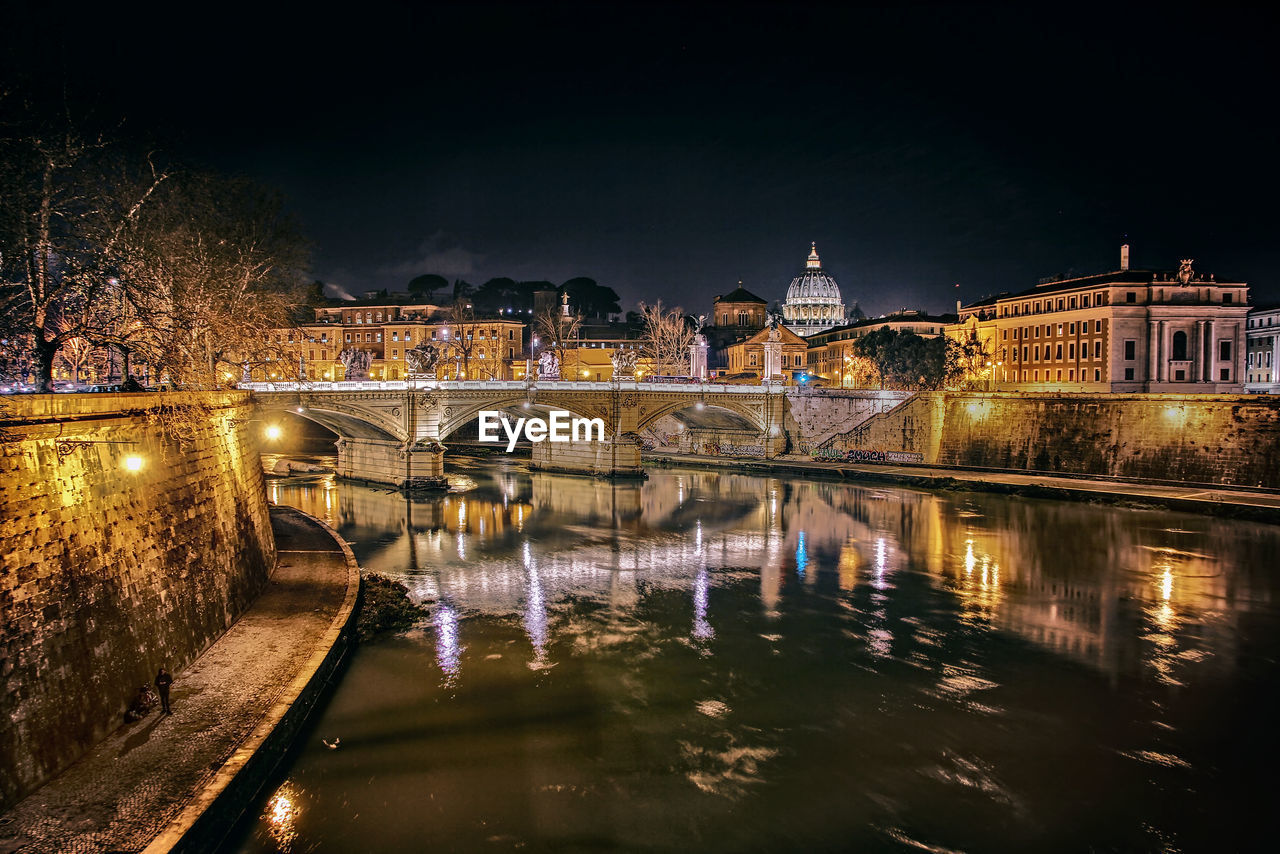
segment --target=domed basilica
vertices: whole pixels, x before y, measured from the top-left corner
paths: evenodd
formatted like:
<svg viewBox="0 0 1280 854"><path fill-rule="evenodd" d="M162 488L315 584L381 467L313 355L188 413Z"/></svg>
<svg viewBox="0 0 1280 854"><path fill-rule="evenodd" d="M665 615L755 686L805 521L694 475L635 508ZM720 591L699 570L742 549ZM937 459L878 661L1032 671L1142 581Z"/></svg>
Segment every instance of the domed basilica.
<svg viewBox="0 0 1280 854"><path fill-rule="evenodd" d="M846 312L839 288L834 278L823 271L815 242L808 257L804 272L793 279L789 287L782 311L784 326L801 336L808 336L846 323Z"/></svg>

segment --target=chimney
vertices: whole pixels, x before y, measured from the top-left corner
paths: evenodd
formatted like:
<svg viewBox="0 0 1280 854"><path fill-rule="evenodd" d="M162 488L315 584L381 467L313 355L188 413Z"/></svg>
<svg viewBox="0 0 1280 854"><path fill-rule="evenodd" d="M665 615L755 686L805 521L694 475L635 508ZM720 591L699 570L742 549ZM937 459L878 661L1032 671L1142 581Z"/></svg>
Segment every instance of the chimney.
<svg viewBox="0 0 1280 854"><path fill-rule="evenodd" d="M1127 243L1122 245L1121 251L1120 271L1128 271L1130 267L1130 261L1129 257L1130 251L1130 247Z"/></svg>

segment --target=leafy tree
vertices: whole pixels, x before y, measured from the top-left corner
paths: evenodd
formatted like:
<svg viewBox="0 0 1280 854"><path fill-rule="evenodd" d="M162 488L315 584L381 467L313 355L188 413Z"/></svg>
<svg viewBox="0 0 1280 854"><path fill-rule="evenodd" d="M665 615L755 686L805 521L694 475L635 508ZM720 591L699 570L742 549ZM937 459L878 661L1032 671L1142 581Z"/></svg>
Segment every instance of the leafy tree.
<svg viewBox="0 0 1280 854"><path fill-rule="evenodd" d="M417 298L429 300L434 293L445 290L450 287L448 280L441 276L434 274L425 274L416 277L408 283L408 292Z"/></svg>
<svg viewBox="0 0 1280 854"><path fill-rule="evenodd" d="M598 284L595 280L585 277L576 277L565 282L560 289L569 294L571 303L586 317L604 317L621 312L619 295L612 289Z"/></svg>

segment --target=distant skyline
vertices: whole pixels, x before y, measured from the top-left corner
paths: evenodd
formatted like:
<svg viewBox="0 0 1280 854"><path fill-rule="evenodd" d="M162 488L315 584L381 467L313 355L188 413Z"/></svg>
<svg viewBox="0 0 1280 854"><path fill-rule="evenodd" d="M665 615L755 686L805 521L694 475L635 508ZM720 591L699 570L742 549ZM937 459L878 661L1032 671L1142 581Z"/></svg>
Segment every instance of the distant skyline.
<svg viewBox="0 0 1280 854"><path fill-rule="evenodd" d="M479 284L496 276L559 282L585 275L619 291L625 307L657 298L696 314L739 283L771 302L781 300L814 241L845 296L873 315L906 307L941 312L991 293L1026 289L1047 275L1112 271L1127 234L1135 267L1174 268L1181 257L1196 258L1196 269L1250 282L1257 301L1280 300L1277 143L1280 120L1269 101L1277 70L1263 13L1244 9L956 7L858 7L821 4L401 5L372 3L351 8L340 18L228 5L198 20L177 19L171 7L130 12L98 6L60 14L54 27L35 3L14 10L0 59L6 81L66 89L100 114L124 116L125 130L222 169L243 172L281 189L314 245L314 275L349 292L402 288L417 274L434 273Z"/></svg>

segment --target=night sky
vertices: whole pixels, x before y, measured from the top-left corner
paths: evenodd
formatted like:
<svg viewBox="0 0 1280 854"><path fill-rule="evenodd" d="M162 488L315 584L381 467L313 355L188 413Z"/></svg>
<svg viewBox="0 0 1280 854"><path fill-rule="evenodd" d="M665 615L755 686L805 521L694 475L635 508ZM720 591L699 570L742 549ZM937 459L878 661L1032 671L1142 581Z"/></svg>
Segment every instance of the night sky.
<svg viewBox="0 0 1280 854"><path fill-rule="evenodd" d="M1089 6L875 7L788 4L529 6L402 6L360 2L335 12L210 5L199 19L170 5L124 11L113 3L50 17L47 5L8 16L3 68L43 85L63 80L78 102L125 117L128 133L153 137L184 157L253 176L281 189L314 245L314 275L351 293L404 286L417 273L436 273L478 284L493 276L560 281L583 274L615 288L626 303L660 298L697 314L739 282L772 302L800 270L812 240L846 295L873 315L906 306L941 311L994 292L1032 287L1042 276L1114 270L1126 234L1139 267L1171 268L1191 256L1197 269L1251 282L1255 301L1280 299L1280 183L1276 53L1266 13L1224 8L1113 10Z"/></svg>

